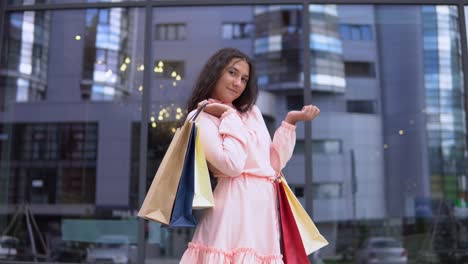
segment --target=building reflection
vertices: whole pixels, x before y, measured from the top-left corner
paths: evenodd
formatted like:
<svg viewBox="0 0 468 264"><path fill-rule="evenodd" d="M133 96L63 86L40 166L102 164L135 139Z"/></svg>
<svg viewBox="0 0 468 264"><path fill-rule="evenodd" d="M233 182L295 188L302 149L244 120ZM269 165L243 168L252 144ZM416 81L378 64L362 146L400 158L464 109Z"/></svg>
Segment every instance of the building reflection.
<svg viewBox="0 0 468 264"><path fill-rule="evenodd" d="M40 101L44 99L46 95L49 46L50 22L50 12L36 12L31 11L20 13L11 13L6 18L7 25L5 32L6 37L3 39L2 65L8 65L0 70L0 84L6 89L2 89L1 98L2 109L16 102L25 102Z"/></svg>
<svg viewBox="0 0 468 264"><path fill-rule="evenodd" d="M304 202L305 163L313 162L313 178L314 220L321 231L332 242L321 254L328 257L353 251L369 237L381 235L393 236L411 245L423 238L432 243L423 246L434 254L447 248L445 241L461 241L466 218L460 218L467 200L465 172L466 132L458 9L452 6L310 5L309 33L303 30L302 5L227 6L207 6L196 8L154 8L151 69L143 67L144 16L140 10L125 8L106 8L66 11L13 12L6 16L0 74L1 123L0 130L1 183L0 188L3 209L0 226L5 226L20 203L30 203L44 233L54 229L56 237L91 244L101 235L94 226L104 227L112 221L114 230L130 236L133 244L136 240L135 212L138 208L138 185L142 121L148 123L147 164L145 170L149 186L176 129L186 119L185 103L202 63L213 51L225 46L240 48L255 59L261 92L258 102L270 131L274 131L289 110L301 108L303 101L304 78L310 78L312 102L321 108L322 114L312 125L312 161L305 161L305 136L302 124L297 127L297 142L293 157L284 171L294 192ZM150 223L147 229L150 258L179 258L194 230L182 229L169 230ZM143 89L152 89L147 119L141 120ZM303 38L309 39L310 61L303 62ZM143 87L143 71L151 71L151 87ZM408 251L410 259L423 250L422 246ZM304 76L304 63L310 64L311 76Z"/></svg>

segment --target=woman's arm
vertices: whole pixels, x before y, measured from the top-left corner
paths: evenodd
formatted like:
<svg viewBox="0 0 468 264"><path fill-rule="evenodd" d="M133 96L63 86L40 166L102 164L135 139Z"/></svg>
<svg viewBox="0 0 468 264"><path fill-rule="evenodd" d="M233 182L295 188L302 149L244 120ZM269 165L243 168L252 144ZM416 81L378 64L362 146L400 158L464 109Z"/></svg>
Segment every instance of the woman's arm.
<svg viewBox="0 0 468 264"><path fill-rule="evenodd" d="M270 158L271 164L274 170L278 172L282 170L286 165L286 164L292 156L296 140L296 134L295 130L297 122L302 121L307 121L312 120L317 117L320 111L316 106L308 105L303 107L301 111L290 111L285 118L281 125L276 131L274 135L272 143L270 147Z"/></svg>
<svg viewBox="0 0 468 264"><path fill-rule="evenodd" d="M196 122L198 125L200 138L204 148L206 158L209 164L224 175L233 177L238 176L242 173L247 157L246 147L248 138L247 133L243 128L243 124L235 109L229 109L220 116L219 127L208 113L201 113Z"/></svg>

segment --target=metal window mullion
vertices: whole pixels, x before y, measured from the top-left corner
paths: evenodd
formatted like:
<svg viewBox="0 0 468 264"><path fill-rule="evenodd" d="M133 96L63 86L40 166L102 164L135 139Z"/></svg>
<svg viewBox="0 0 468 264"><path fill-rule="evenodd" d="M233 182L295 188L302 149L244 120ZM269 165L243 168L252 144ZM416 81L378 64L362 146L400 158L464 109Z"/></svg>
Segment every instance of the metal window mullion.
<svg viewBox="0 0 468 264"><path fill-rule="evenodd" d="M3 34L5 32L3 32L6 14L5 10L6 6L6 1L0 1L0 53L4 51L2 50L3 46L3 39L4 41ZM0 65L0 67L6 67L6 65Z"/></svg>
<svg viewBox="0 0 468 264"><path fill-rule="evenodd" d="M461 48L462 58L462 63L463 85L464 92L465 122L465 131L468 132L468 115L466 114L468 111L468 85L468 57L467 34L465 20L464 4L460 3L458 6L458 18L460 37ZM467 148L468 140L468 133L465 136L465 145L464 147L465 151L464 156L465 154L465 161L464 168L465 174L468 170L468 160L466 156L468 152Z"/></svg>
<svg viewBox="0 0 468 264"><path fill-rule="evenodd" d="M271 0L267 1L263 0L226 0L222 1L216 0L154 0L150 3L152 7L164 7L217 6L259 5L301 4L305 3L310 4L338 4L361 5L377 4L394 5L464 5L468 4L468 0L310 0L306 1L296 0ZM6 6L6 12L17 11L50 10L82 9L95 8L114 8L143 7L147 4L143 1L126 1L124 2L109 2L87 3L60 3L40 4L26 5Z"/></svg>
<svg viewBox="0 0 468 264"><path fill-rule="evenodd" d="M6 11L10 12L11 11L29 11L36 10L34 11L45 10L59 10L82 9L107 8L117 8L140 7L145 7L146 3L144 0L140 2L109 2L87 3L86 2L80 3L58 3L40 4L24 5L20 5L6 6Z"/></svg>
<svg viewBox="0 0 468 264"><path fill-rule="evenodd" d="M176 0L178 1L170 0L153 0L153 6L190 6L195 5L199 6L204 5L226 6L235 5L264 5L299 4L303 5L305 1L308 5L311 4L380 4L417 5L456 5L461 3L468 3L468 0L394 0L308 0L304 1L298 0L271 0L267 1L263 0L226 0L222 1L214 0Z"/></svg>
<svg viewBox="0 0 468 264"><path fill-rule="evenodd" d="M310 75L311 71L310 66L310 40L309 36L310 28L310 22L309 1L304 0L302 13L303 19L302 25L303 39L303 77L304 75L303 100L305 106L311 104L311 86ZM312 161L312 144L311 121L306 121L308 122L304 122L305 158L305 189L304 187L305 195L305 206L307 211L312 218L313 216L313 201L312 184L313 180Z"/></svg>
<svg viewBox="0 0 468 264"><path fill-rule="evenodd" d="M147 120L149 112L151 100L151 77L152 43L152 8L150 0L147 0L145 8L145 27L144 62L144 68L142 102L142 108L140 124L140 143L139 166L139 181L138 196L139 205L143 204L146 192L147 145L148 139L148 124ZM145 263L145 224L146 220L139 218L138 223L138 250L137 263Z"/></svg>

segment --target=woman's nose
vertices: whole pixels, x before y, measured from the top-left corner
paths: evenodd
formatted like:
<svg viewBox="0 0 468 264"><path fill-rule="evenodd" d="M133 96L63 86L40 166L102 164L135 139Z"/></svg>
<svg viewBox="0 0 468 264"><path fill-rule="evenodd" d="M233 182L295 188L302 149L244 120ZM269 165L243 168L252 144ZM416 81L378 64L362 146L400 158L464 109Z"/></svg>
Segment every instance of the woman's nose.
<svg viewBox="0 0 468 264"><path fill-rule="evenodd" d="M234 83L236 86L241 86L242 82L241 78L235 78Z"/></svg>

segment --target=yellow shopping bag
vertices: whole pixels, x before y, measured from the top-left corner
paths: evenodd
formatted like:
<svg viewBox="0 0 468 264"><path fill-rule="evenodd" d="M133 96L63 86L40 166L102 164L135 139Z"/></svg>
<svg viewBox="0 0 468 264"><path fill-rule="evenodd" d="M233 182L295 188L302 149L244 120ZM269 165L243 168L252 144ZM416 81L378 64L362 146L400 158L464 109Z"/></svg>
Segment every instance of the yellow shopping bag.
<svg viewBox="0 0 468 264"><path fill-rule="evenodd" d="M201 209L214 207L214 200L212 191L211 186L209 172L207 165L203 147L200 138L200 137L198 132L195 141L195 179L194 190L193 209ZM198 131L200 131L198 125L196 125Z"/></svg>
<svg viewBox="0 0 468 264"><path fill-rule="evenodd" d="M284 185L287 198L289 203L301 237L304 245L305 250L308 255L317 250L327 245L328 245L328 241L322 236L317 228L301 204L288 185L285 179L284 175L282 175L281 179Z"/></svg>

